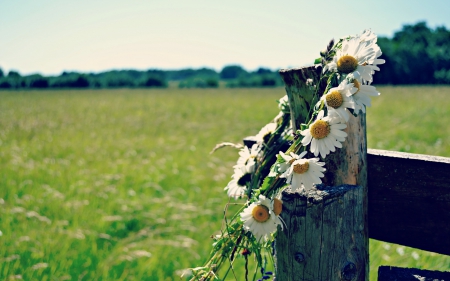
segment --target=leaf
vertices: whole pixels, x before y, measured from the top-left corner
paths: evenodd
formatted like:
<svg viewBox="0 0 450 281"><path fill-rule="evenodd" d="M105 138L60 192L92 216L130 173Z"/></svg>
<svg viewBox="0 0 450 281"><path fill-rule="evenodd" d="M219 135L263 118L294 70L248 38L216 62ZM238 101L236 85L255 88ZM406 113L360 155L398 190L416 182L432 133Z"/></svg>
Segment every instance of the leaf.
<svg viewBox="0 0 450 281"><path fill-rule="evenodd" d="M317 58L316 60L315 58L314 64L321 64L322 62L322 58Z"/></svg>
<svg viewBox="0 0 450 281"><path fill-rule="evenodd" d="M261 186L260 190L263 191L267 190L267 188L269 188L272 184L275 178L273 177L266 177L264 180L262 185Z"/></svg>

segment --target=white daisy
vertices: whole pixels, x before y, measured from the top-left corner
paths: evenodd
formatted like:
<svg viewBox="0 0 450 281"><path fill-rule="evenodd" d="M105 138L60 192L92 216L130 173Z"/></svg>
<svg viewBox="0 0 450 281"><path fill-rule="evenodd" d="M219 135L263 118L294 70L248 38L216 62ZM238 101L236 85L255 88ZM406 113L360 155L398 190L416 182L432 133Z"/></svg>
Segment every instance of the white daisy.
<svg viewBox="0 0 450 281"><path fill-rule="evenodd" d="M380 47L376 44L377 42L377 36L370 30L365 30L359 37L359 38L361 42L366 44L366 46L372 45L372 49L373 47L375 52L375 57L379 58L382 54ZM379 64L384 64L386 60L382 59L376 59L370 64L372 65L368 65L372 70L372 74L374 74L374 70L381 70L376 66Z"/></svg>
<svg viewBox="0 0 450 281"><path fill-rule="evenodd" d="M261 150L260 151L260 146L256 144L254 144L251 149L247 147L242 148L239 152L240 157L238 158L237 163L233 168L237 168L241 166L246 166L248 172L252 173L255 171L256 159Z"/></svg>
<svg viewBox="0 0 450 281"><path fill-rule="evenodd" d="M381 55L381 51L372 34L368 34L364 33L362 39L359 36L348 39L344 39L342 43L342 47L336 51L336 54L331 62L324 67L324 72L328 70L333 71L352 76L356 79L362 79L362 81L372 82L372 76L375 70L380 70L376 65L384 63L384 60L377 58Z"/></svg>
<svg viewBox="0 0 450 281"><path fill-rule="evenodd" d="M266 143L270 137L272 133L276 130L277 127L277 123L269 123L263 127L258 133L255 137L258 144L259 143Z"/></svg>
<svg viewBox="0 0 450 281"><path fill-rule="evenodd" d="M302 144L306 146L311 143L310 147L310 151L316 156L320 153L321 157L324 158L331 152L335 152L335 147L341 148L342 146L341 142L343 142L348 133L341 131L347 127L346 124L340 123L340 118L337 118L331 115L324 117L324 112L323 110L319 112L316 120L305 130L301 131L301 135L303 135Z"/></svg>
<svg viewBox="0 0 450 281"><path fill-rule="evenodd" d="M243 227L246 232L250 231L259 242L263 237L265 240L269 240L270 235L276 231L278 225L282 226L281 219L275 214L274 207L276 207L277 211L281 212L280 206L274 206L274 202L267 198L263 195L259 195L258 201L252 203L246 208L243 211L240 215L241 219L244 223Z"/></svg>
<svg viewBox="0 0 450 281"><path fill-rule="evenodd" d="M355 103L352 96L358 89L354 87L354 83L349 83L345 80L340 83L338 87L331 88L327 94L323 95L321 99L327 107L328 111L334 111L342 118L347 122L349 118L349 114L347 108L355 109Z"/></svg>
<svg viewBox="0 0 450 281"><path fill-rule="evenodd" d="M371 101L370 96L379 96L380 94L376 89L374 86L366 85L360 83L357 79L353 80L354 85L357 89L357 91L353 96L355 103L355 113L358 114L360 110L361 111L365 113L365 108L371 106Z"/></svg>
<svg viewBox="0 0 450 281"><path fill-rule="evenodd" d="M324 176L323 172L327 169L322 167L326 164L323 162L319 162L319 158L302 159L306 152L301 153L303 154L298 155L291 153L293 157L289 162L289 167L280 177L286 178L288 183L290 183L293 191L302 190L304 189L309 190L316 184L322 183L320 178Z"/></svg>
<svg viewBox="0 0 450 281"><path fill-rule="evenodd" d="M374 33L369 29L365 30L364 30L361 35L357 36L355 36L359 38L360 42L365 42L367 45L378 42L377 41L377 35Z"/></svg>
<svg viewBox="0 0 450 281"><path fill-rule="evenodd" d="M287 155L281 151L279 152L279 156L281 156L284 161L283 163L279 163L278 168L277 167L278 172L282 174L286 172L289 168L292 162L294 162L294 161L302 158L307 153L306 151L301 153L302 154L298 155L292 152L288 155Z"/></svg>
<svg viewBox="0 0 450 281"><path fill-rule="evenodd" d="M247 185L246 185L251 179L252 174L248 170L246 166L239 166L234 169L234 174L232 175L232 179L223 190L227 190L227 195L230 197L235 199L242 198L247 190Z"/></svg>

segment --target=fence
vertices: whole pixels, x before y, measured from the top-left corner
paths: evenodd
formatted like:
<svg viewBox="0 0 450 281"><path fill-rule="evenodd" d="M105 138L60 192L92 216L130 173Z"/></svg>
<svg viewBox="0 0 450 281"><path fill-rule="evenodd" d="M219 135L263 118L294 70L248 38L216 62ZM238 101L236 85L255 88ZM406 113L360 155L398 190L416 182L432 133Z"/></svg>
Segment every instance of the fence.
<svg viewBox="0 0 450 281"><path fill-rule="evenodd" d="M347 131L348 138L339 151L330 155L325 159L327 170L324 179L324 185L312 192L295 193L283 192L283 217L287 226L276 238L276 256L277 280L328 280L368 280L369 257L368 250L368 238L372 238L443 254L450 255L450 158L368 149L366 145L365 114L349 120ZM321 70L312 67L280 71L290 103L292 124L295 132L308 114L314 93L311 89L311 78L316 87L323 87L318 79ZM378 280L450 280L450 273L411 269L400 269L392 267L380 267Z"/></svg>

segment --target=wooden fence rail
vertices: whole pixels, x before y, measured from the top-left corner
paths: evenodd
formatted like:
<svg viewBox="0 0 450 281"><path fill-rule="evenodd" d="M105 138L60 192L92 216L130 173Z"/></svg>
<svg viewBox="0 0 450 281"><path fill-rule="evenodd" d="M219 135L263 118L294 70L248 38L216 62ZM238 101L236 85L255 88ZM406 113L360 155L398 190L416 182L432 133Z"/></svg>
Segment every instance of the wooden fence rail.
<svg viewBox="0 0 450 281"><path fill-rule="evenodd" d="M369 237L379 240L403 245L443 254L450 255L450 158L380 150L369 149L367 154L368 176L368 195Z"/></svg>

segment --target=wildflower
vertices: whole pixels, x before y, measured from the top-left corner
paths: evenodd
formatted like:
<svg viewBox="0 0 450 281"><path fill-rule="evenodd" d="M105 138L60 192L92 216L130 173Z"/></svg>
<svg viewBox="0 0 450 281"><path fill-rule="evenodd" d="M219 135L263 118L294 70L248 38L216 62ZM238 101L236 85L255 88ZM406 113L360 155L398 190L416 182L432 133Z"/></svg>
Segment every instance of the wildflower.
<svg viewBox="0 0 450 281"><path fill-rule="evenodd" d="M291 185L292 190L295 191L304 189L308 190L312 188L315 184L319 184L323 182L319 179L325 175L323 173L326 169L322 167L326 164L323 162L319 162L319 158L315 158L303 159L303 157L306 153L306 151L299 155L292 153L290 157L282 153L282 156L290 166L285 171L280 177L286 178Z"/></svg>
<svg viewBox="0 0 450 281"><path fill-rule="evenodd" d="M244 230L248 232L249 230L258 241L259 241L263 238L268 241L270 235L276 231L278 224L282 226L281 219L274 213L271 200L267 198L263 195L259 195L258 201L252 203L246 208L243 211L240 215L241 219L244 223Z"/></svg>
<svg viewBox="0 0 450 281"><path fill-rule="evenodd" d="M310 150L316 157L320 154L323 159L331 152L335 152L335 147L341 148L342 146L341 142L343 142L348 133L341 131L346 128L346 124L340 124L340 118L331 115L324 117L324 111L320 111L318 115L316 120L306 129L300 132L304 137L302 140L302 144L306 146L311 143Z"/></svg>
<svg viewBox="0 0 450 281"><path fill-rule="evenodd" d="M354 78L353 83L357 90L353 95L353 96L355 103L355 111L356 115L359 111L361 111L365 113L365 108L369 106L371 106L371 101L370 96L378 96L381 94L376 90L375 86L365 85L361 83L356 79L355 80Z"/></svg>
<svg viewBox="0 0 450 281"><path fill-rule="evenodd" d="M245 193L247 190L247 184L251 179L251 173L247 168L246 166L242 166L235 168L233 176L232 174L232 179L224 189L225 190L227 190L227 195L235 199L242 198Z"/></svg>
<svg viewBox="0 0 450 281"><path fill-rule="evenodd" d="M376 43L376 38L374 34L366 32L361 35L348 39L344 39L342 43L342 47L336 51L336 53L331 62L324 67L324 73L328 70L351 76L356 79L361 79L362 81L371 83L373 79L372 76L375 70L379 70L377 65L386 62L382 59L377 58L382 55L379 47Z"/></svg>
<svg viewBox="0 0 450 281"><path fill-rule="evenodd" d="M323 95L321 99L325 104L328 110L329 111L333 111L336 113L347 122L349 118L349 114L347 108L355 109L355 103L352 96L358 89L354 87L354 83L349 83L345 79L339 86L330 89L327 94Z"/></svg>
<svg viewBox="0 0 450 281"><path fill-rule="evenodd" d="M260 152L260 147L256 144L254 144L250 150L247 146L246 148L246 146L239 151L239 156L240 154L239 160L238 158L237 163L234 167L234 168L238 168L241 166L246 166L246 168L250 173L254 172L256 163L256 158Z"/></svg>
<svg viewBox="0 0 450 281"><path fill-rule="evenodd" d="M276 130L277 126L277 123L269 123L263 127L258 133L255 137L257 141L257 143L267 143L272 133Z"/></svg>

